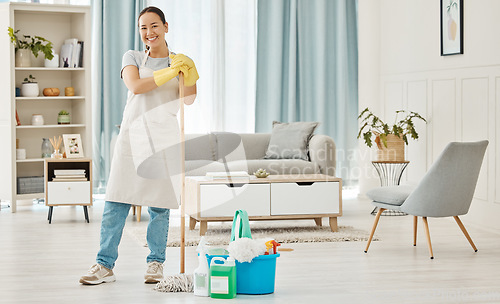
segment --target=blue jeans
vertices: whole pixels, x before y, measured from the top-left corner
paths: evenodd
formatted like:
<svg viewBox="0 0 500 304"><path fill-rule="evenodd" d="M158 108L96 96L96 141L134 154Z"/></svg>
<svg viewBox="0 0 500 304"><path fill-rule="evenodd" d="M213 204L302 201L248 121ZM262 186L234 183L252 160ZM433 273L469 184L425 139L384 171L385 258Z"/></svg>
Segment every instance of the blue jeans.
<svg viewBox="0 0 500 304"><path fill-rule="evenodd" d="M122 236L123 230L131 205L129 204L106 201L103 214L101 226L100 245L100 249L97 255L96 262L101 265L109 269L113 269L118 256L118 246ZM170 209L157 208L149 206L148 210L150 217L147 230L147 241L150 252L146 260L148 263L154 261L162 263L166 260L166 247L168 234Z"/></svg>

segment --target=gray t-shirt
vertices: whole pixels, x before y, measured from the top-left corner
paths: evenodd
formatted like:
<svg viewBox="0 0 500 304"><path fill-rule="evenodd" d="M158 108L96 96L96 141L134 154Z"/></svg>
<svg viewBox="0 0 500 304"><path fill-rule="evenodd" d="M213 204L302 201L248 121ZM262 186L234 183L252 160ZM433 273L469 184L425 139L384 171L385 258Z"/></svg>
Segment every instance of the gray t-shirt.
<svg viewBox="0 0 500 304"><path fill-rule="evenodd" d="M139 68L146 54L144 51L129 50L123 55L122 62L122 68L120 74L122 78L122 73L125 66L131 65L135 66ZM171 60L169 57L159 58L155 58L149 57L146 61L145 66L153 70L159 70L170 66ZM171 52L172 55L176 53Z"/></svg>

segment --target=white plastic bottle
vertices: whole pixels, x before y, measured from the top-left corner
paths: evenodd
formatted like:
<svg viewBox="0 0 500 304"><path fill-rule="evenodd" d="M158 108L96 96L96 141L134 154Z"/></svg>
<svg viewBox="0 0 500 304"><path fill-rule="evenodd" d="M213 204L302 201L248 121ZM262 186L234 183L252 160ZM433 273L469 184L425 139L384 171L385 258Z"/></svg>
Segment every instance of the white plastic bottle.
<svg viewBox="0 0 500 304"><path fill-rule="evenodd" d="M199 259L199 263L198 267L194 271L194 295L198 296L202 296L209 297L209 268L207 259L205 254L206 250L206 242L204 237L202 236L198 245L197 250L199 254L198 259Z"/></svg>

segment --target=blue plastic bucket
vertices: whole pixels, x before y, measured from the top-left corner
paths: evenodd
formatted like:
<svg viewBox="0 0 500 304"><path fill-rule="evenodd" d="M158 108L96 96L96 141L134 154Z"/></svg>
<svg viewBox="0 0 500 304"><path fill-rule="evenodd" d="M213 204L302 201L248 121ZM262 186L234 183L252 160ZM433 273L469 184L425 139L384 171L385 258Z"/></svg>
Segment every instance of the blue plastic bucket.
<svg viewBox="0 0 500 304"><path fill-rule="evenodd" d="M254 295L263 294L269 294L274 292L275 286L276 258L281 255L278 253L273 255L261 255L253 259L251 263L247 262L241 263L236 260L236 272L237 294L250 294ZM227 258L229 255L207 255L208 264L210 265L212 258L217 256Z"/></svg>

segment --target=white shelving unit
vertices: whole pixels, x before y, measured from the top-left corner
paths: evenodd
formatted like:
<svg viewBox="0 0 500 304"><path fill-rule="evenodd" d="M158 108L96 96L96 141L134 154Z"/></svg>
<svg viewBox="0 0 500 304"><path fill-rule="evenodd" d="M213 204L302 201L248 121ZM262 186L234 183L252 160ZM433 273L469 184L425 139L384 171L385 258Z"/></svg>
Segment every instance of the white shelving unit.
<svg viewBox="0 0 500 304"><path fill-rule="evenodd" d="M11 201L11 211L16 212L16 200L44 198L46 193L17 194L17 177L44 176L44 161L41 157L41 149L42 139L65 134L81 134L86 158L91 158L92 146L91 92L90 64L91 36L91 18L89 6L39 4L29 3L0 3L0 29L4 29L5 33L0 35L0 70L5 72L0 75L0 91L2 95L0 102L0 137L2 141L0 152L0 199ZM15 51L6 32L8 26L20 30L20 34L41 36L52 42L54 52L59 54L65 39L74 38L84 42L83 68L45 68L43 52L36 58L32 55L32 67L15 67ZM35 77L40 89L40 97L15 97L15 87L21 87L23 79L31 74ZM60 110L67 110L71 116L71 125L57 125L57 115ZM43 88L58 87L61 93L58 97L47 97L42 95ZM31 126L31 114L42 114L46 123L42 126ZM19 148L26 149L27 158L23 160L16 160L16 139L19 139ZM64 96L64 87L75 87L75 96ZM16 126L16 108L21 122L21 126Z"/></svg>

